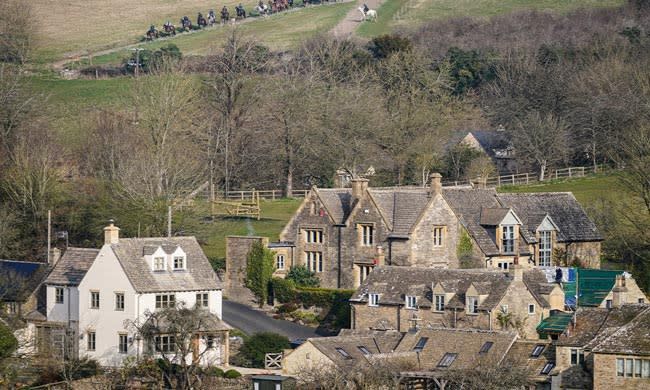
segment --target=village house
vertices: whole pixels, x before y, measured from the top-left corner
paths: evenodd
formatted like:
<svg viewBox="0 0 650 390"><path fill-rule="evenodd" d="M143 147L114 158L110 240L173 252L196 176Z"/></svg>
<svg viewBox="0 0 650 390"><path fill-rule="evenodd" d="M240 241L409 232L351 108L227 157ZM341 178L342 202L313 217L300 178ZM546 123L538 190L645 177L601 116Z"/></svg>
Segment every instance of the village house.
<svg viewBox="0 0 650 390"><path fill-rule="evenodd" d="M518 164L516 158L514 147L510 138L502 126L495 131L483 130L471 131L461 140L459 144L465 145L485 155L491 159L499 175L509 175L518 173Z"/></svg>
<svg viewBox="0 0 650 390"><path fill-rule="evenodd" d="M544 318L549 316L551 311L564 310L564 292L557 283L548 283L542 270L513 267L508 271L493 269L458 270L429 268L415 269L409 267L384 266L376 268L360 286L350 300L352 313L352 329L392 329L400 331L416 328L422 329L439 327L496 330L517 329L522 338L538 339L537 325Z"/></svg>
<svg viewBox="0 0 650 390"><path fill-rule="evenodd" d="M57 263L45 282L47 291L46 320L36 324L37 339L46 339L52 328L65 329L67 356L88 356L107 366L121 365L125 358L173 352L175 348L174 334L161 334L150 340L141 339L129 323L142 324L154 313L162 309L184 305L188 307L203 307L211 320L204 323L204 327L197 330L195 356L201 356L201 364L208 365L228 364L228 326L222 322L222 284L194 237L142 238L119 238L119 228L111 223L105 230L105 243L101 249L69 248Z"/></svg>
<svg viewBox="0 0 650 390"><path fill-rule="evenodd" d="M636 303L604 308L591 307L578 309L574 316L570 316L568 321L555 321L560 334L556 342L556 369L553 382L561 388L576 389L650 389L650 305Z"/></svg>
<svg viewBox="0 0 650 390"><path fill-rule="evenodd" d="M9 260L0 260L0 305L4 312L4 316L14 318L21 318L38 309L39 299L39 294L38 287L47 274L49 264L41 262L33 262Z"/></svg>
<svg viewBox="0 0 650 390"><path fill-rule="evenodd" d="M357 288L375 266L384 264L398 266L448 268L475 268L480 267L508 269L515 261L524 266L550 266L560 262L578 262L589 268L599 268L601 235L571 193L533 193L501 194L492 189L462 187L442 187L440 174L432 174L428 188L369 188L367 179L351 179L352 188L323 189L313 188L282 232L278 243L268 244L278 255L278 268L288 269L292 266L305 266L316 273L325 288ZM235 269L245 269L245 256L240 252L227 257L227 262ZM241 244L235 237L228 241L229 250Z"/></svg>

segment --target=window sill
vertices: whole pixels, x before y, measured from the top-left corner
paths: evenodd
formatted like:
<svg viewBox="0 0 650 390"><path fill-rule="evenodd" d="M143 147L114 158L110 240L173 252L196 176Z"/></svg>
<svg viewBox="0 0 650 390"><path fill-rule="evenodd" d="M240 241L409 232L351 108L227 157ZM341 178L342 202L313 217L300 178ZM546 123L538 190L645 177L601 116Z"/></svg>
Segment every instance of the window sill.
<svg viewBox="0 0 650 390"><path fill-rule="evenodd" d="M480 313L477 312L477 313L466 312L467 315L474 316L478 316Z"/></svg>
<svg viewBox="0 0 650 390"><path fill-rule="evenodd" d="M417 311L418 309L414 307L405 307L406 311L407 310Z"/></svg>
<svg viewBox="0 0 650 390"><path fill-rule="evenodd" d="M379 307L379 305L372 305L368 304L368 307Z"/></svg>
<svg viewBox="0 0 650 390"><path fill-rule="evenodd" d="M433 313L438 313L440 314L445 313L444 309L442 310L432 310Z"/></svg>

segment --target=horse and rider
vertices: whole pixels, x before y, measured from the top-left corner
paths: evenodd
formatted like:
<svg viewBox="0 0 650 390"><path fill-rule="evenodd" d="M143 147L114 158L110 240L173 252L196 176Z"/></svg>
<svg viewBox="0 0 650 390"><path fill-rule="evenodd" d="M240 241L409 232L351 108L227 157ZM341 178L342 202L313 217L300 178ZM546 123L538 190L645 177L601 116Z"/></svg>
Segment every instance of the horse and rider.
<svg viewBox="0 0 650 390"><path fill-rule="evenodd" d="M205 27L207 27L207 23L208 25L206 18L201 14L203 13L199 12L197 18L197 25L202 28Z"/></svg>
<svg viewBox="0 0 650 390"><path fill-rule="evenodd" d="M154 25L151 25L149 29L146 33L146 36L147 40L151 40L155 39L159 37L159 33L157 29L156 29Z"/></svg>
<svg viewBox="0 0 650 390"><path fill-rule="evenodd" d="M224 5L221 11L221 20L223 24L226 24L229 20L230 19L228 10L226 6Z"/></svg>
<svg viewBox="0 0 650 390"><path fill-rule="evenodd" d="M214 10L211 9L208 14L208 24L211 26L215 24L216 22L216 15L214 11Z"/></svg>
<svg viewBox="0 0 650 390"><path fill-rule="evenodd" d="M170 33L175 36L176 34L176 29L174 25L169 21L166 21L163 25L163 29L165 32L166 33Z"/></svg>
<svg viewBox="0 0 650 390"><path fill-rule="evenodd" d="M181 26L184 30L188 31L192 29L192 23L188 16L184 16L180 21Z"/></svg>
<svg viewBox="0 0 650 390"><path fill-rule="evenodd" d="M238 19L245 19L246 17L246 12L241 2L239 5L235 7L237 18Z"/></svg>

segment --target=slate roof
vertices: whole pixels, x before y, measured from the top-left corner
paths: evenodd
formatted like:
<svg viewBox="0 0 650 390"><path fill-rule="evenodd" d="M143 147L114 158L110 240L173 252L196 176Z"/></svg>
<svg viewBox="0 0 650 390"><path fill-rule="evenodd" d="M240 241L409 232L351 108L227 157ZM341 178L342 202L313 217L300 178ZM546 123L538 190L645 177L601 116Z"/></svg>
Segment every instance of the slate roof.
<svg viewBox="0 0 650 390"><path fill-rule="evenodd" d="M504 296L508 287L513 280L509 273L500 270L486 269L449 269L419 268L395 266L381 266L374 269L349 300L353 302L367 302L369 293L380 294L379 305L405 305L405 295L413 295L417 297L417 306L424 308L431 308L433 296L432 288L440 284L447 293L455 293L454 297L445 305L448 307L465 308L465 293L471 284L478 290L480 295L488 295L479 307L479 310L489 310L495 308ZM542 271L534 269L524 271L524 282L542 306L548 307L548 302L540 295L548 290L546 279Z"/></svg>
<svg viewBox="0 0 650 390"><path fill-rule="evenodd" d="M632 321L641 313L648 310L650 306L642 304L627 304L617 308L610 309L602 308L579 308L576 314L575 326L569 325L566 334L561 336L556 343L560 346L568 346L583 347L588 349L597 346L604 339Z"/></svg>
<svg viewBox="0 0 650 390"><path fill-rule="evenodd" d="M507 133L503 132L493 131L473 131L470 132L477 141L483 150L491 157L496 157L496 151L500 151L506 149L512 145L508 137Z"/></svg>
<svg viewBox="0 0 650 390"><path fill-rule="evenodd" d="M195 237L172 237L170 238L120 238L118 243L110 245L136 292L142 293L153 292L211 290L222 288L222 282L214 271ZM186 254L186 271L175 271L153 272L144 257L145 249L154 246L162 246L166 253L171 253L179 245Z"/></svg>
<svg viewBox="0 0 650 390"><path fill-rule="evenodd" d="M559 229L557 236L559 242L576 241L603 241L602 236L593 222L589 218L572 193L568 192L549 192L545 193L502 193L497 196L505 207L510 207L524 222L528 231L533 233L541 221L540 217L542 213L548 214Z"/></svg>
<svg viewBox="0 0 650 390"><path fill-rule="evenodd" d="M99 253L99 249L89 248L68 247L65 251L45 281L46 284L53 285L78 286L81 281Z"/></svg>
<svg viewBox="0 0 650 390"><path fill-rule="evenodd" d="M0 300L9 301L24 301L33 292L43 279L47 271L47 264L38 262L27 262L11 260L0 260Z"/></svg>
<svg viewBox="0 0 650 390"><path fill-rule="evenodd" d="M532 379L538 382L545 382L551 380L549 374L540 374L547 363L551 363L555 364L556 360L555 346L548 340L525 340L519 339L512 345L505 358L503 364L505 365L519 367L526 369ZM539 357L532 357L532 350L538 345L544 345L545 348Z"/></svg>
<svg viewBox="0 0 650 390"><path fill-rule="evenodd" d="M314 346L340 368L351 367L367 363L367 356L359 349L360 345L372 354L376 354L392 352L402 338L402 334L395 331L387 331L385 332L371 332L342 335L332 337L314 338L308 339ZM342 349L349 357L345 356L336 349Z"/></svg>
<svg viewBox="0 0 650 390"><path fill-rule="evenodd" d="M602 236L594 224L571 193L525 193L511 194L497 193L495 189L461 188L442 188L442 195L482 251L489 256L495 256L500 254L496 243L495 228L511 208L522 222L519 247L520 255L528 254L528 243L536 243L536 229L543 220L548 215L558 228L557 238L559 242L584 241L602 241ZM369 188L368 193L377 205L379 211L387 222L391 231L390 236L396 238L407 238L427 206L430 200L428 188L414 187L394 187L390 188ZM355 204L349 188L339 189L317 189L316 192L336 224L345 224Z"/></svg>
<svg viewBox="0 0 650 390"><path fill-rule="evenodd" d="M593 352L600 353L609 353L650 356L650 305L636 305L646 307L632 320L626 324L612 332L601 340L596 339L591 343L598 343L591 348Z"/></svg>
<svg viewBox="0 0 650 390"><path fill-rule="evenodd" d="M509 332L451 328L434 328L430 329L421 329L415 332L407 332L395 350L397 356L412 356L419 365L420 370L436 370L443 356L447 353L453 353L458 354L448 369L472 369L483 363L493 365L499 364L518 337L516 332ZM414 348L420 339L424 337L428 338L423 349L419 352L419 356L415 353ZM493 343L487 352L479 353L487 341Z"/></svg>

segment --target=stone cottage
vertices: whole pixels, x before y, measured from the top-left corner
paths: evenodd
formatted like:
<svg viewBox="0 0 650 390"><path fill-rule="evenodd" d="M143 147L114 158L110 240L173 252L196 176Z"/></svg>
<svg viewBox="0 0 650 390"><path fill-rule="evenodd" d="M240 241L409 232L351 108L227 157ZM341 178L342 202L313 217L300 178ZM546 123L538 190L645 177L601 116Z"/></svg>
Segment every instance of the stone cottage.
<svg viewBox="0 0 650 390"><path fill-rule="evenodd" d="M299 265L307 267L318 275L324 288L357 288L376 265L446 268L476 268L481 267L506 269L517 260L523 266L551 266L561 259L556 254L561 253L563 259L578 260L585 266L598 269L602 236L571 193L537 193L499 194L494 189L465 187L441 188L441 174L431 174L429 187L420 188L399 187L387 188L369 188L367 179L351 179L352 188L323 189L313 188L282 232L280 238L284 267Z"/></svg>
<svg viewBox="0 0 650 390"><path fill-rule="evenodd" d="M517 329L523 338L534 339L538 338L536 327L542 319L549 316L551 310L564 310L564 293L558 284L548 282L540 270L514 267L508 272L491 269L456 270L431 268L425 269L416 269L405 267L383 266L375 269L357 290L350 300L352 311L352 328L405 331L416 328L433 328L437 327L494 330Z"/></svg>

